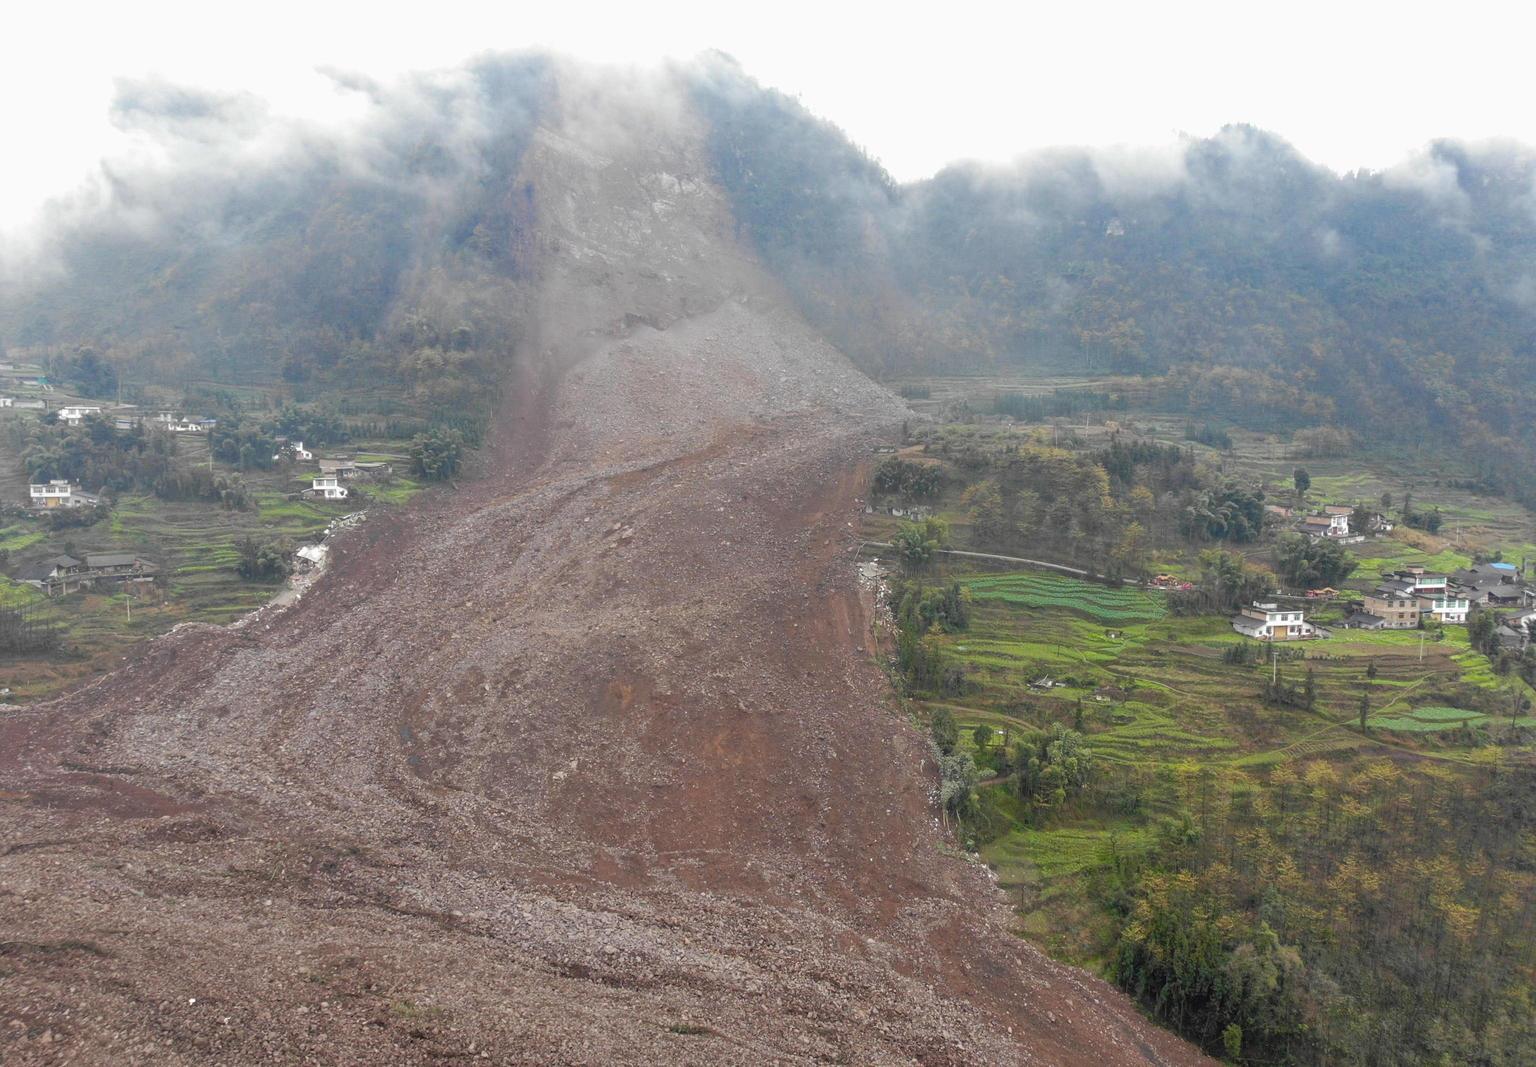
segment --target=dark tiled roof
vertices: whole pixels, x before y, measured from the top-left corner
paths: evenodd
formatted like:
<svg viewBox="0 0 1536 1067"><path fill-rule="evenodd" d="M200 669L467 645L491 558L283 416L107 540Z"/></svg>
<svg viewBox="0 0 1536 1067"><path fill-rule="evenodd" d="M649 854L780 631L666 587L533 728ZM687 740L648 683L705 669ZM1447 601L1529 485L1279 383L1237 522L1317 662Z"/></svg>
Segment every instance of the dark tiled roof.
<svg viewBox="0 0 1536 1067"><path fill-rule="evenodd" d="M86 559L86 565L91 568L101 568L131 566L138 562L138 558L130 553L108 553L104 554L87 554Z"/></svg>

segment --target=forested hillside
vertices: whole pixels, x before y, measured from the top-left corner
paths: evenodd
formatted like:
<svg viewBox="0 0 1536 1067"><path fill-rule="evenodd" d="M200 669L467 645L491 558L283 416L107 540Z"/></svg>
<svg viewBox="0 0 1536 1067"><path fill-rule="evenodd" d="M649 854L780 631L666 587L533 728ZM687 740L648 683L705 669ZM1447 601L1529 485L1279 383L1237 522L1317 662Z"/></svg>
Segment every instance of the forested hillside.
<svg viewBox="0 0 1536 1067"><path fill-rule="evenodd" d="M356 112L351 122L333 127L309 126L272 116L260 102L150 82L122 85L112 115L139 151L103 166L98 182L56 209L26 282L0 293L0 343L67 379L83 348L113 369L92 385L114 389L119 375L130 381L204 379L227 383L271 380L417 388L440 407L471 402L489 375L483 353L505 347L516 328L503 283L517 275L529 197L516 183L519 161L548 86L547 61L524 57L485 60L461 71L385 85L338 78L338 91Z"/></svg>
<svg viewBox="0 0 1536 1067"><path fill-rule="evenodd" d="M1262 424L1342 424L1366 440L1411 441L1440 437L1461 444L1477 476L1500 490L1536 497L1536 485L1512 456L1531 456L1525 422L1536 362L1536 154L1512 146L1436 143L1392 171L1338 175L1312 164L1276 136L1242 125L1160 150L1065 150L1038 153L1005 168L961 164L902 188L836 131L783 95L761 89L723 59L699 76L697 93L711 118L718 175L734 197L743 228L780 271L810 316L872 370L959 370L1012 364L1136 373L1163 380L1194 412Z"/></svg>

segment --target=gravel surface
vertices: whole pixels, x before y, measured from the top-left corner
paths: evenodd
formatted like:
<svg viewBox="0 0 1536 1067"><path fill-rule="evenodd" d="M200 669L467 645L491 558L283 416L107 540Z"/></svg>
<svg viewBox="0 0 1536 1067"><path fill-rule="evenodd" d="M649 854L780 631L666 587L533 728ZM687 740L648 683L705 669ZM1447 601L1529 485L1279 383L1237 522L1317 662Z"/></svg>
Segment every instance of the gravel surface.
<svg viewBox="0 0 1536 1067"><path fill-rule="evenodd" d="M936 825L924 742L890 703L885 681L866 653L868 623L852 560L871 443L892 433L904 410L806 326L740 244L680 93L664 79L571 72L517 179L535 188L538 271L507 296L529 307L530 329L478 475L337 538L326 573L299 602L235 628L187 627L148 645L114 674L54 703L0 713L0 1062L29 1063L896 1063L1187 1064L1201 1059L1098 980L1052 963L1008 931L1009 912L985 869L957 857Z"/></svg>

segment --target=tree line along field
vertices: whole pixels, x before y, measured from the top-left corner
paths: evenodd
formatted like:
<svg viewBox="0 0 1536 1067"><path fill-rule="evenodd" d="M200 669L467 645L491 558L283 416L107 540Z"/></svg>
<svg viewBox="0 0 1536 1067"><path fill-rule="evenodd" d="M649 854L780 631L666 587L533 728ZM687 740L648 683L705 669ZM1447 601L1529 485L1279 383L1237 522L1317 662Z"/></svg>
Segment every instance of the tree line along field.
<svg viewBox="0 0 1536 1067"><path fill-rule="evenodd" d="M976 849L1017 903L1021 931L1061 958L1098 970L1130 992L1156 1017L1233 1063L1536 1063L1536 743L1535 694L1517 670L1502 674L1459 625L1432 632L1342 630L1342 603L1302 602L1333 637L1272 648L1243 641L1218 609L1202 615L1137 582L1087 581L1048 571L935 554L900 585L963 590L963 625L941 612L920 644L904 637L893 676L917 718L977 763L971 802L956 802L967 781L940 748L941 798L963 842ZM999 396L1036 398L1012 407L1037 413L1057 381L987 379L971 389L963 378L903 383L936 422L912 426L897 459L939 471L919 493L875 484L861 536L891 543L918 509L948 525L951 546L1105 570L1107 540L1056 536L1051 522L1076 521L1043 490L1029 503L1050 517L1038 535L1000 547L978 523L976 484L997 476L999 458L1031 448L1066 457L1102 456L1113 441L1153 441L1191 454L1206 483L1263 485L1269 502L1297 504L1292 475L1303 464L1312 478L1303 504L1360 503L1393 510L1407 493L1444 516L1438 533L1404 527L1347 548L1358 562L1344 589L1370 588L1382 573L1414 564L1444 573L1493 555L1536 560L1536 522L1519 504L1469 488L1465 472L1427 447L1407 460L1357 451L1300 458L1286 434L1227 424L1193 441L1189 416L1123 407L1023 420L986 414ZM1151 518L1141 571L1201 580L1203 551L1230 552L1261 569L1276 566L1274 534L1226 543L1192 540L1169 515ZM1080 770L1085 752L1091 773L1050 779L1059 758ZM1078 398L1115 383L1081 378L1070 383ZM911 608L893 603L900 635Z"/></svg>
<svg viewBox="0 0 1536 1067"><path fill-rule="evenodd" d="M1384 494L1391 499L1390 512L1409 494L1416 504L1440 510L1444 523L1435 535L1398 524L1392 533L1349 547L1361 563L1348 581L1352 588L1367 588L1381 573L1415 565L1442 572L1468 567L1478 556L1501 552L1508 561L1536 560L1536 527L1528 510L1513 501L1474 488L1470 473L1430 441L1382 455L1358 444L1328 455L1305 454L1281 428L1269 433L1200 413L1168 413L1145 407L1133 380L1120 377L991 376L969 378L902 378L888 383L899 392L918 395L908 403L934 420L925 426L913 422L912 439L900 455L921 462L940 461L956 475L934 496L908 502L926 505L949 524L955 547L996 550L973 532L970 510L963 497L974 472L966 470L966 454L993 454L1028 441L1085 453L1104 448L1112 439L1157 442L1188 450L1219 480L1267 486L1269 503L1297 505L1291 482L1295 467L1306 467L1312 483L1304 504L1359 503L1379 508ZM1146 564L1151 572L1189 575L1197 547L1155 538ZM995 412L999 397L1034 401L1053 397L1080 398L1060 406L1071 414L1010 416ZM880 511L866 517L866 537L886 541L901 521ZM1190 428L1215 426L1230 439L1230 447L1219 448L1188 437ZM1262 565L1272 562L1272 544L1232 545ZM1116 406L1082 405L1085 396ZM1070 561L1092 568L1092 556Z"/></svg>
<svg viewBox="0 0 1536 1067"><path fill-rule="evenodd" d="M350 486L356 498L334 502L299 499L315 472L315 463L234 472L221 461L212 466L221 475L236 474L247 489L248 507L231 510L206 500L165 500L143 490L119 493L108 514L93 525L50 531L43 522L29 515L0 520L0 550L5 550L12 574L34 561L61 553L132 552L159 565L163 579L152 586L136 586L130 595L114 588L47 599L36 589L0 576L0 589L12 604L31 604L33 613L60 629L59 648L48 654L0 655L0 687L12 690L11 699L40 699L112 666L128 646L188 621L226 624L267 603L279 589L273 582L248 580L238 573L237 541L245 537L292 547L318 540L331 520L366 506L402 504L423 487L411 474L402 441L363 434L343 443L313 448L316 455L341 454L390 462L393 473L382 482ZM208 468L208 441L204 435L184 434L175 438L177 466ZM28 478L18 459L0 465L0 496L12 504L25 499ZM253 386L239 390L243 402L260 410L275 400ZM349 406L362 414L352 424L370 426L369 405L358 401ZM37 417L33 412L8 412L0 418L21 421Z"/></svg>

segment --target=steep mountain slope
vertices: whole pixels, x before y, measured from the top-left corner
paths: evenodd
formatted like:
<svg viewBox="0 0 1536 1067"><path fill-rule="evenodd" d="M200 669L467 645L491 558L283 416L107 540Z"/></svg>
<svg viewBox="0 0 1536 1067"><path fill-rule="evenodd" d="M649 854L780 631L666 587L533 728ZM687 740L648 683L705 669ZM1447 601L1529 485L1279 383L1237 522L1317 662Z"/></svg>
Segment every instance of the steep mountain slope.
<svg viewBox="0 0 1536 1067"><path fill-rule="evenodd" d="M1423 441L1461 447L1478 476L1501 491L1536 500L1531 458L1526 430L1536 369L1536 152L1515 145L1438 142L1386 172L1338 175L1311 163L1275 135L1242 125L1156 149L1065 149L1039 152L1004 167L957 163L924 182L899 187L836 130L781 94L761 88L727 60L701 65L693 89L710 121L711 155L745 231L812 321L865 368L924 372L1003 367L1088 369L1166 377L1166 397L1209 416L1292 425L1335 421L1380 444Z"/></svg>
<svg viewBox="0 0 1536 1067"><path fill-rule="evenodd" d="M122 85L112 116L136 150L103 162L95 182L54 208L37 253L8 277L6 249L0 246L0 343L41 358L87 344L106 354L133 381L270 381L280 371L289 379L390 380L407 348L395 335L410 316L430 318L444 333L461 326L482 344L505 344L515 326L486 296L517 270L523 251L527 191L510 182L550 88L547 60L537 55L484 57L460 69L419 75L384 84L336 76L338 96L353 115L345 125L310 124L270 113L262 102L148 81Z"/></svg>
<svg viewBox="0 0 1536 1067"><path fill-rule="evenodd" d="M185 629L155 643L120 671L62 701L0 716L0 1053L10 1062L656 1062L1197 1063L1199 1054L1147 1024L1108 986L1050 962L1006 932L1003 905L982 869L945 855L928 794L924 741L884 704L884 680L862 652L866 626L849 559L863 453L902 411L808 326L736 237L725 197L712 183L702 127L673 79L609 80L565 69L512 187L531 191L528 270L502 293L528 316L482 475L344 543L334 568L297 606L232 629Z"/></svg>

